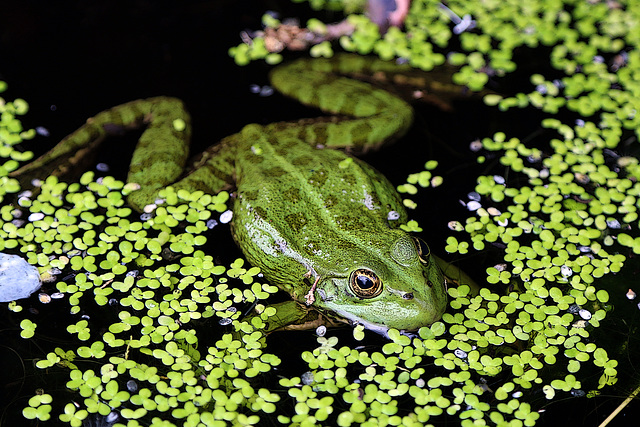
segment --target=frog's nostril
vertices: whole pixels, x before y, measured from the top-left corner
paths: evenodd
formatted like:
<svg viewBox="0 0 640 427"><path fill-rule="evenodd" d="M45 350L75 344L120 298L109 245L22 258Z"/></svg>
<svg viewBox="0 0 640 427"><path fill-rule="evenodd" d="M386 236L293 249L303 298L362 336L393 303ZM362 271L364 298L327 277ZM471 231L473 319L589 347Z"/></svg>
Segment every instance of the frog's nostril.
<svg viewBox="0 0 640 427"><path fill-rule="evenodd" d="M414 298L414 297L413 293L406 293L401 297L406 300L410 300Z"/></svg>

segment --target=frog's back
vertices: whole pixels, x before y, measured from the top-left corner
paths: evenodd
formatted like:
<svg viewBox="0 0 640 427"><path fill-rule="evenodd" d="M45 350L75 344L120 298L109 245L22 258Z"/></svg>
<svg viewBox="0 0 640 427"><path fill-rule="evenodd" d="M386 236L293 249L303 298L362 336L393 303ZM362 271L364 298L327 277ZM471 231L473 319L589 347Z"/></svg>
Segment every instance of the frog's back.
<svg viewBox="0 0 640 427"><path fill-rule="evenodd" d="M389 230L389 213L394 210L402 216L396 223L401 222L405 215L401 201L390 182L369 165L338 150L317 148L302 142L296 128L286 129L276 132L264 132L264 128L255 125L244 129L245 143L239 148L236 166L236 181L238 198L234 207L234 233L252 263L273 272L264 271L271 280L277 280L278 271L287 271L291 268L299 268L300 277L308 271L304 259L324 260L319 265L346 266L345 255L362 249L359 245L375 244L374 240L380 238L380 246L384 246L384 230ZM265 254L270 255L269 262L265 263Z"/></svg>

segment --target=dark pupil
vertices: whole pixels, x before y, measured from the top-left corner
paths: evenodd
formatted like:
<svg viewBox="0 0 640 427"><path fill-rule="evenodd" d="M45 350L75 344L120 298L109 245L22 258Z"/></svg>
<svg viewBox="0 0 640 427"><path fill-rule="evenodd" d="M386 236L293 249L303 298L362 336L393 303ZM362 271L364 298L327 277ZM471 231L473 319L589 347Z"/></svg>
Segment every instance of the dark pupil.
<svg viewBox="0 0 640 427"><path fill-rule="evenodd" d="M367 276L363 275L358 275L356 279L359 287L361 289L369 289L373 287L374 285L373 281Z"/></svg>

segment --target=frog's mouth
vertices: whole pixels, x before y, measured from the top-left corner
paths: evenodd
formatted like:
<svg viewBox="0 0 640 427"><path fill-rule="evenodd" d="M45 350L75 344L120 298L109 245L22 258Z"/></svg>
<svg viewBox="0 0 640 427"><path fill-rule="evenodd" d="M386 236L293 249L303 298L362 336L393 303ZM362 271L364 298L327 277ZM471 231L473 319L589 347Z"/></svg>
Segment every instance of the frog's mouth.
<svg viewBox="0 0 640 427"><path fill-rule="evenodd" d="M330 309L338 315L343 318L348 320L350 325L355 328L358 325L362 325L367 329L375 332L389 339L388 333L389 327L385 325L367 321L348 312L344 310L333 308ZM330 302L331 298L328 299Z"/></svg>

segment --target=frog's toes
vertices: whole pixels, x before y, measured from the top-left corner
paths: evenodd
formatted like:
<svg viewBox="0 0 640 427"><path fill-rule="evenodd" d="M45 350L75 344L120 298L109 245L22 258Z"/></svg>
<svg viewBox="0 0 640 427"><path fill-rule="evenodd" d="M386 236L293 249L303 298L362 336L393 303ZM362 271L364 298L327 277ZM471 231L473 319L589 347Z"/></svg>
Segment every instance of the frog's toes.
<svg viewBox="0 0 640 427"><path fill-rule="evenodd" d="M418 338L419 337L418 333L414 331L400 330L400 334L408 337L412 339L414 338Z"/></svg>
<svg viewBox="0 0 640 427"><path fill-rule="evenodd" d="M315 301L315 298L314 293L318 284L320 280L320 276L317 276L310 290L309 291L305 296L306 300L306 305L309 306Z"/></svg>
<svg viewBox="0 0 640 427"><path fill-rule="evenodd" d="M309 306L313 304L315 300L314 292L315 288L315 284L310 291L305 295L305 302L307 306Z"/></svg>

